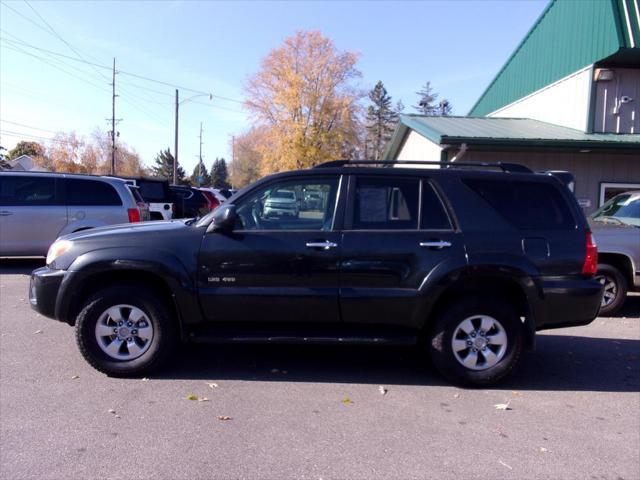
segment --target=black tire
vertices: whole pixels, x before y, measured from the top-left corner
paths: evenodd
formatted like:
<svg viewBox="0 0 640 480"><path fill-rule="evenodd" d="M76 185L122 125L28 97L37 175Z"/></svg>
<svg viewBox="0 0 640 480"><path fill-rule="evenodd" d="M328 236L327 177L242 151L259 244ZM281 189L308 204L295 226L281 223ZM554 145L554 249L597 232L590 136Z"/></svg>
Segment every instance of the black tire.
<svg viewBox="0 0 640 480"><path fill-rule="evenodd" d="M171 356L178 342L178 333L175 322L170 313L169 309L156 292L141 285L122 285L104 288L88 299L76 320L75 332L77 345L85 360L96 369L110 376L119 377L136 377L148 374L156 370ZM147 350L140 356L131 360L117 360L106 354L99 346L95 331L97 322L102 314L111 307L120 304L124 304L136 307L143 311L153 326L153 337Z"/></svg>
<svg viewBox="0 0 640 480"><path fill-rule="evenodd" d="M504 379L515 370L521 358L523 347L523 325L515 309L503 299L495 299L479 297L468 297L445 308L436 320L429 345L430 357L437 370L450 381L458 385L474 387L484 387L493 385ZM494 365L484 370L475 370L465 367L455 356L452 344L453 336L458 326L466 319L477 315L484 315L492 317L502 325L507 337L507 345L503 357Z"/></svg>
<svg viewBox="0 0 640 480"><path fill-rule="evenodd" d="M601 316L609 316L613 315L620 310L626 300L628 288L626 280L618 268L608 264L598 264L596 278L597 278L606 285L608 282L613 282L615 290L614 297L609 303L605 305L605 297L603 297L603 303L601 306L599 314ZM613 293L610 289L608 291Z"/></svg>

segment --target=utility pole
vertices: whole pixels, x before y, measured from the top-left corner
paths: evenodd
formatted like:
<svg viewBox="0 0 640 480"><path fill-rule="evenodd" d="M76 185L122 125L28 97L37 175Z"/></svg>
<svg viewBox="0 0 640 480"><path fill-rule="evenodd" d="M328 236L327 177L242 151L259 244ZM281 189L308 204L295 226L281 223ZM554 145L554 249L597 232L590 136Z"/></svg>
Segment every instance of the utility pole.
<svg viewBox="0 0 640 480"><path fill-rule="evenodd" d="M115 101L116 97L115 90L115 76L116 72L115 67L115 58L113 58L112 88L112 128L111 132L112 142L111 168L111 175L116 175L116 167L115 154L116 150L115 141L116 134L115 129L116 120L115 115Z"/></svg>
<svg viewBox="0 0 640 480"><path fill-rule="evenodd" d="M177 176L178 154L178 132L179 98L179 92L177 88L175 91L175 127L174 150L173 175L173 184L176 185L177 183Z"/></svg>
<svg viewBox="0 0 640 480"><path fill-rule="evenodd" d="M199 169L198 182L198 186L201 186L201 182L202 183L200 179L204 176L203 170L202 153L202 122L200 122L200 126L199 145L199 166L198 171Z"/></svg>

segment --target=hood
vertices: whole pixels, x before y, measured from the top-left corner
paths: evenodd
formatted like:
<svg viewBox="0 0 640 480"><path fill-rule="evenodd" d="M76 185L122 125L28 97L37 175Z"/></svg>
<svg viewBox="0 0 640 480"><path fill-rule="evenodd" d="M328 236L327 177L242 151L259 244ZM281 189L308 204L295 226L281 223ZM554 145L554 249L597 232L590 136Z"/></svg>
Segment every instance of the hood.
<svg viewBox="0 0 640 480"><path fill-rule="evenodd" d="M156 221L136 223L130 223L113 225L89 229L65 235L62 239L77 241L104 239L106 240L112 237L133 236L160 233L165 233L188 228L185 224L185 220L172 220L168 221Z"/></svg>

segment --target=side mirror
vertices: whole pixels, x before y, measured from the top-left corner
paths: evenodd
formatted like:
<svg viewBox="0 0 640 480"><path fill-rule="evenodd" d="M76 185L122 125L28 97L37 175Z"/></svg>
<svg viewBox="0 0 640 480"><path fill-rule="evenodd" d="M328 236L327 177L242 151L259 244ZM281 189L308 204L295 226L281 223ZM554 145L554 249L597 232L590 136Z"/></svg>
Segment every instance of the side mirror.
<svg viewBox="0 0 640 480"><path fill-rule="evenodd" d="M214 213L213 218L207 229L207 233L214 232L227 233L233 231L237 220L236 205L228 204L224 204L219 206Z"/></svg>

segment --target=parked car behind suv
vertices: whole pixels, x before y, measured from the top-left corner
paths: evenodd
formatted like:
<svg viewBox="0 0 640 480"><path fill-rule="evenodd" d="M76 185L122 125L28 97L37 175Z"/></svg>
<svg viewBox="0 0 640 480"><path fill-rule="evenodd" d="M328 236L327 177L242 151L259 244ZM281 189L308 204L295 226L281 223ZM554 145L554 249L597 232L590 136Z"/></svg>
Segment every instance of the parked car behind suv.
<svg viewBox="0 0 640 480"><path fill-rule="evenodd" d="M604 292L600 313L604 315L614 315L625 303L628 291L640 291L640 191L632 191L617 195L608 201L590 217L591 227L597 242L600 254L599 259L597 278L604 286Z"/></svg>
<svg viewBox="0 0 640 480"><path fill-rule="evenodd" d="M167 360L177 342L324 343L386 345L416 345L430 354L436 367L448 380L467 385L491 385L515 370L524 349L533 347L537 330L589 324L598 313L603 287L594 277L598 256L586 221L572 193L553 176L532 173L519 165L436 164L444 168L373 168L366 163L333 162L308 170L279 173L258 181L198 221L159 222L67 236L54 244L46 267L33 271L29 294L32 307L43 314L75 326L78 346L87 361L100 371L116 376L144 375ZM273 192L319 192L321 202L296 216L267 216L265 201Z"/></svg>
<svg viewBox="0 0 640 480"><path fill-rule="evenodd" d="M186 186L170 186L171 193L174 206L174 214L173 219L201 217L213 210L219 203L215 198L207 196L207 192L194 188Z"/></svg>
<svg viewBox="0 0 640 480"><path fill-rule="evenodd" d="M35 172L0 172L0 256L45 256L50 245L58 236L107 225L149 220L148 206L120 179L109 179L97 176Z"/></svg>
<svg viewBox="0 0 640 480"><path fill-rule="evenodd" d="M114 177L124 179L130 184L138 187L141 195L149 205L150 215L150 220L169 220L173 218L174 208L169 183L165 178L145 177Z"/></svg>

